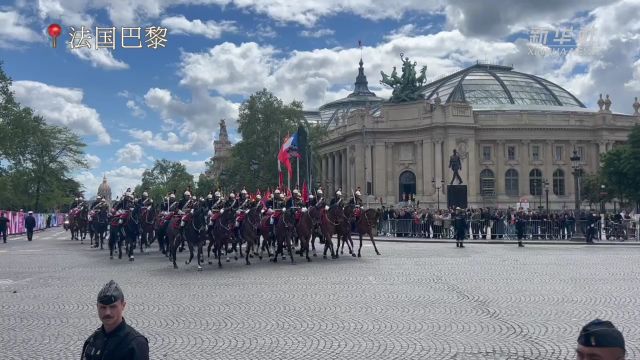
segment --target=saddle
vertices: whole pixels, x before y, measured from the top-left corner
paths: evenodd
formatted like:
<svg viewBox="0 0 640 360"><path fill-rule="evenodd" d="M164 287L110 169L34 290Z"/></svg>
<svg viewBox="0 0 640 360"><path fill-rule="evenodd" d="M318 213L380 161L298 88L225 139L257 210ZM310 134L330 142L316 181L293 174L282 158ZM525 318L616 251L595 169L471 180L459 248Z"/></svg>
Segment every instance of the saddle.
<svg viewBox="0 0 640 360"><path fill-rule="evenodd" d="M211 215L211 221L214 222L221 216L221 212L217 211L213 211Z"/></svg>
<svg viewBox="0 0 640 360"><path fill-rule="evenodd" d="M297 211L296 209L295 216L295 220L298 221L299 221L302 215L302 211L303 210L299 209Z"/></svg>
<svg viewBox="0 0 640 360"><path fill-rule="evenodd" d="M246 215L245 211L239 211L239 212L236 218L236 222L239 224L240 223L245 219Z"/></svg>
<svg viewBox="0 0 640 360"><path fill-rule="evenodd" d="M357 218L361 217L362 209L358 207L359 208L355 208L354 212L354 216Z"/></svg>

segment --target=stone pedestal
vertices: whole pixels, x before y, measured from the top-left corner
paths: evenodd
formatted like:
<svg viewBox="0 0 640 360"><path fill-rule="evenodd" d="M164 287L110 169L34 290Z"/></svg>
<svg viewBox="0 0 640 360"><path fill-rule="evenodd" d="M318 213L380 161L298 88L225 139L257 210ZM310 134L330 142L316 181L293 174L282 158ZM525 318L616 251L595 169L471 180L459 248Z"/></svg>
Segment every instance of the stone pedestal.
<svg viewBox="0 0 640 360"><path fill-rule="evenodd" d="M463 184L456 185L447 185L447 200L448 208L454 208L458 207L462 209L467 208L468 204L468 198L467 185Z"/></svg>

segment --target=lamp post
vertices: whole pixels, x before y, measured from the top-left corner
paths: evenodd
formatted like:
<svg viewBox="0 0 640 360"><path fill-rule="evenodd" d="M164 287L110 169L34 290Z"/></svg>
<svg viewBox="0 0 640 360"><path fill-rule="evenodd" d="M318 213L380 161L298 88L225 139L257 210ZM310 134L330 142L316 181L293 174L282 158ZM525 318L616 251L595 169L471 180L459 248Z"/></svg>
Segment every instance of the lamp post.
<svg viewBox="0 0 640 360"><path fill-rule="evenodd" d="M548 216L550 212L549 205L549 184L548 180L545 180L544 183L545 192L546 200L546 210Z"/></svg>
<svg viewBox="0 0 640 360"><path fill-rule="evenodd" d="M575 207L576 230L574 237L577 238L582 238L582 227L580 223L580 179L582 168L580 162L581 159L574 147L573 156L570 157L570 159L572 166L574 178L575 199L574 209Z"/></svg>
<svg viewBox="0 0 640 360"><path fill-rule="evenodd" d="M432 178L432 183L433 187L435 187L437 195L437 210L440 210L439 205L439 198L440 188L441 190L444 186L444 180L441 180L440 182L440 186L436 186L437 182L436 183L435 178Z"/></svg>

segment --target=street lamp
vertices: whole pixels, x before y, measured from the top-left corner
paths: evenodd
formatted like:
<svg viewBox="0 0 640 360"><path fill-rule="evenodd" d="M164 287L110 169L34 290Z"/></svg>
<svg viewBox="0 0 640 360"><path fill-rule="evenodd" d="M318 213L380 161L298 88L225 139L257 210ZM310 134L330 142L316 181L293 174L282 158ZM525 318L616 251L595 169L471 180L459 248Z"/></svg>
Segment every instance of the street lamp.
<svg viewBox="0 0 640 360"><path fill-rule="evenodd" d="M580 178L582 170L582 167L580 163L581 159L574 147L573 152L573 156L569 157L571 162L573 171L572 173L574 176L575 202L574 206L575 210L576 230L574 237L578 238L582 238L582 227L580 223Z"/></svg>
<svg viewBox="0 0 640 360"><path fill-rule="evenodd" d="M440 210L439 205L439 198L440 188L441 190L444 186L444 180L441 180L440 182L440 186L436 186L437 182L436 183L435 178L432 178L432 183L433 187L435 187L437 194L437 210Z"/></svg>
<svg viewBox="0 0 640 360"><path fill-rule="evenodd" d="M544 183L545 192L546 200L546 207L547 215L549 215L549 210L550 212L549 205L549 184L548 180L545 180Z"/></svg>

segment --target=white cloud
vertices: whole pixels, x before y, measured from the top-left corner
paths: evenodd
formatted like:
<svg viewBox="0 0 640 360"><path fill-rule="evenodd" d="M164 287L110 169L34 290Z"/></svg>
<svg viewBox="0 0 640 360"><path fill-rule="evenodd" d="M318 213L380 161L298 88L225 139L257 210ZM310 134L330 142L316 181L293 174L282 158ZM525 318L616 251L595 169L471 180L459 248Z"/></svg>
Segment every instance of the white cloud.
<svg viewBox="0 0 640 360"><path fill-rule="evenodd" d="M109 70L119 70L128 69L129 65L122 61L118 60L113 57L113 53L109 50L104 48L96 49L83 47L81 48L73 48L75 49L68 48L68 51L82 60L89 61L93 67L97 67Z"/></svg>
<svg viewBox="0 0 640 360"><path fill-rule="evenodd" d="M155 134L148 130L133 129L129 131L130 135L145 145L159 150L176 152L197 150L213 153L212 138L212 133L216 130L219 119L227 119L227 123L234 127L239 105L217 96L213 98L204 88L193 88L191 94L191 102L185 102L176 97L167 89L151 88L144 97L145 102L148 107L158 112L165 123L170 125L171 130L165 128L165 133L159 133Z"/></svg>
<svg viewBox="0 0 640 360"><path fill-rule="evenodd" d="M85 154L86 159L89 167L90 169L94 169L100 166L101 162L101 158L95 155L87 154Z"/></svg>
<svg viewBox="0 0 640 360"><path fill-rule="evenodd" d="M334 30L326 28L322 28L324 29L319 29L314 31L310 30L304 30L300 32L300 35L304 37L318 38L326 36L332 35L336 32Z"/></svg>
<svg viewBox="0 0 640 360"><path fill-rule="evenodd" d="M195 87L205 86L210 87L215 86L215 90L224 95L238 94L247 95L261 88L270 74L270 68L275 62L274 55L276 50L270 46L261 46L255 43L244 43L238 46L232 43L226 42L211 48L208 52L198 53L183 53L180 72L183 77L179 84ZM212 64L215 68L211 68Z"/></svg>
<svg viewBox="0 0 640 360"><path fill-rule="evenodd" d="M132 168L125 166L120 166L120 167L107 171L103 174L107 177L107 180L111 187L113 200L117 196L121 196L128 187L134 188L138 184L141 182L142 174L145 169L144 167ZM95 197L98 187L102 182L102 173L98 176L90 171L84 171L75 175L74 179L80 183L85 190L85 198L91 198Z"/></svg>
<svg viewBox="0 0 640 360"><path fill-rule="evenodd" d="M398 38L415 35L417 28L415 24L413 24L409 23L404 25L399 28L395 29L385 36L385 39L390 40L392 40Z"/></svg>
<svg viewBox="0 0 640 360"><path fill-rule="evenodd" d="M16 11L0 11L0 48L8 48L15 47L16 43L25 42L33 42L42 41L42 37L27 26L27 20Z"/></svg>
<svg viewBox="0 0 640 360"><path fill-rule="evenodd" d="M21 104L33 108L37 113L41 115L51 124L67 126L81 135L92 135L97 137L100 144L110 144L111 138L102 124L99 113L94 109L82 103L83 97L83 91L80 89L58 87L34 81L24 81L14 81L12 89L15 93L16 98Z"/></svg>
<svg viewBox="0 0 640 360"><path fill-rule="evenodd" d="M239 29L236 26L234 21L222 21L218 22L211 20L207 21L203 21L199 19L191 20L186 19L183 15L178 16L168 17L161 21L161 25L168 28L172 34L190 34L201 35L211 39L217 39L221 37L224 32L235 32Z"/></svg>
<svg viewBox="0 0 640 360"><path fill-rule="evenodd" d="M145 111L140 108L134 100L128 100L126 103L127 109L128 107L131 111L132 109L132 115L135 117L142 118L146 115Z"/></svg>
<svg viewBox="0 0 640 360"><path fill-rule="evenodd" d="M144 155L143 148L139 145L131 143L128 143L123 147L119 149L116 153L117 160L121 163L140 163Z"/></svg>
<svg viewBox="0 0 640 360"><path fill-rule="evenodd" d="M179 162L183 164L186 168L188 173L192 174L193 176L197 178L200 174L204 172L205 168L205 160L194 161L190 160L180 160Z"/></svg>

